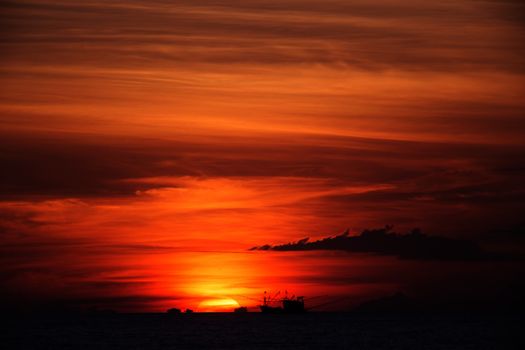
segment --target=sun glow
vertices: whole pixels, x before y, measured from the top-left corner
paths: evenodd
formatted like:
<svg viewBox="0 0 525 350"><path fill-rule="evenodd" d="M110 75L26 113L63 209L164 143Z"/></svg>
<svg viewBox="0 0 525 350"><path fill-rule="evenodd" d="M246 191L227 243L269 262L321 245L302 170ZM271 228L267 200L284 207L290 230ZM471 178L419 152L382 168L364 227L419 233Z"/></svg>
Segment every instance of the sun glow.
<svg viewBox="0 0 525 350"><path fill-rule="evenodd" d="M198 307L198 312L232 312L234 308L236 308L240 306L238 302L231 298L215 298L213 299L208 299L201 302Z"/></svg>

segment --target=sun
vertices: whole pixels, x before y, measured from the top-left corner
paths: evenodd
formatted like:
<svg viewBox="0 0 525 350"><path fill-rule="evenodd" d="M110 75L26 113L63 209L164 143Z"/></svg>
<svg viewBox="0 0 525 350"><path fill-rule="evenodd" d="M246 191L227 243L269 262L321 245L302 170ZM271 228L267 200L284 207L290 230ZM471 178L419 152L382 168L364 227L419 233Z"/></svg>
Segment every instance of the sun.
<svg viewBox="0 0 525 350"><path fill-rule="evenodd" d="M240 306L238 302L231 298L213 298L211 299L207 299L201 302L198 307L198 312L232 312L236 308Z"/></svg>

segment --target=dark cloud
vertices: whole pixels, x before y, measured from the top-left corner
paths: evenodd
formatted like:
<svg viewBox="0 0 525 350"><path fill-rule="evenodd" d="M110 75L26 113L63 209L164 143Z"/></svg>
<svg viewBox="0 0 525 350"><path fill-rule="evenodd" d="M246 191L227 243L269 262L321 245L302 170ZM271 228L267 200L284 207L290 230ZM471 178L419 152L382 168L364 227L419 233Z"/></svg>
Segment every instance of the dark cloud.
<svg viewBox="0 0 525 350"><path fill-rule="evenodd" d="M474 69L479 70L494 69L524 72L522 57L524 47L519 42L523 34L512 28L514 21L506 21L516 4L465 1L435 4L426 2L405 4L386 1L364 2L333 1L326 3L284 1L280 4L225 2L139 2L96 3L26 2L20 3L4 2L3 21L7 35L2 36L6 52L3 58L19 62L64 63L81 62L86 65L113 66L126 61L126 65L139 66L153 63L164 66L168 65L204 63L282 64L303 63L343 64L368 69L443 70ZM488 30L489 26L501 31Z"/></svg>
<svg viewBox="0 0 525 350"><path fill-rule="evenodd" d="M217 177L240 176L308 176L340 179L340 183L410 183L410 188L402 187L397 194L415 197L429 195L437 199L454 199L454 195L476 198L500 191L500 197L506 197L504 189L513 191L512 196L519 196L521 170L508 171L525 158L519 147L452 144L442 143L398 141L345 137L305 137L297 139L276 135L269 138L229 139L227 144L222 137L208 137L198 140L167 141L100 137L93 143L85 136L79 138L57 135L39 138L20 135L13 137L5 134L0 149L0 159L4 169L0 175L0 192L4 196L44 195L51 196L100 196L129 195L157 184L140 184L121 180L163 176L202 176ZM367 193L362 197L383 196L388 197L389 193ZM450 161L458 163L455 168L450 168ZM439 178L439 189L434 185Z"/></svg>
<svg viewBox="0 0 525 350"><path fill-rule="evenodd" d="M427 236L416 229L407 234L399 234L392 231L390 226L383 229L364 230L359 236L350 236L348 231L338 236L325 238L320 240L310 242L308 238L303 239L296 242L273 246L267 245L251 248L253 250L296 251L323 250L338 250L356 253L372 253L397 256L401 259L455 261L499 260L505 257L484 252L475 242L466 240L435 236Z"/></svg>

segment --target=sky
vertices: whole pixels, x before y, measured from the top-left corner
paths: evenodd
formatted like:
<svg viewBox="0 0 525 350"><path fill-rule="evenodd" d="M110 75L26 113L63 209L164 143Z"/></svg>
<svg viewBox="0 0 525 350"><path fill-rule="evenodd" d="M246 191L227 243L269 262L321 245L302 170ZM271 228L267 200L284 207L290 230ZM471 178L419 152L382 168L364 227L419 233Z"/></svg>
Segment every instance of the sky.
<svg viewBox="0 0 525 350"><path fill-rule="evenodd" d="M472 285L488 291L486 275L501 278L491 297L504 295L503 290L514 283L519 264L451 266L440 273L442 265L430 262L425 266L385 257L357 256L333 252L298 253L246 252L252 245L285 243L307 237L317 238L392 224L401 231L418 227L430 234L473 240L491 250L524 252L525 77L525 7L521 1L460 0L432 2L420 0L140 1L1 1L0 8L0 283L4 305L72 305L83 308L100 307L126 311L161 311L170 306L212 311L252 302L265 290L289 289L307 295L349 295L356 301L398 290L431 295L435 283L447 282L451 294L461 294L466 285L456 282L478 270ZM432 269L437 277L427 282L423 269Z"/></svg>

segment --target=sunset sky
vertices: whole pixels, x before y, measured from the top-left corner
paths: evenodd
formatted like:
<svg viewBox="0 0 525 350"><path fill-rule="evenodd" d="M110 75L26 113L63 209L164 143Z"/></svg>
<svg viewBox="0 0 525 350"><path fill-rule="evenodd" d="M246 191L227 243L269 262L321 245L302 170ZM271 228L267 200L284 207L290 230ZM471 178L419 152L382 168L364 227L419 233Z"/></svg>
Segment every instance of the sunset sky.
<svg viewBox="0 0 525 350"><path fill-rule="evenodd" d="M516 280L517 264L492 265L485 263L457 266L400 261L392 257L358 256L335 252L247 252L254 245L295 241L304 237L316 238L392 224L401 232L418 227L431 234L474 240L490 250L524 252L525 173L525 5L519 0L348 0L152 1L138 0L96 1L1 1L0 6L0 266L1 306L56 305L109 308L125 311L162 311L169 307L192 308L202 311L229 310L238 304L252 306L264 290L287 290L310 296L351 296L355 302L401 290L420 295L432 295L436 283L448 285L450 294L463 294L467 284L456 283L469 275L468 285L499 296Z"/></svg>

